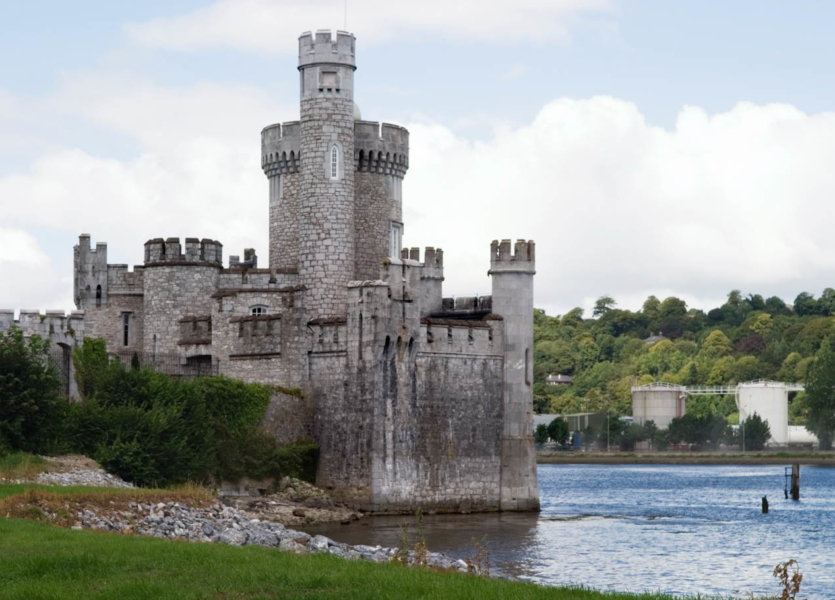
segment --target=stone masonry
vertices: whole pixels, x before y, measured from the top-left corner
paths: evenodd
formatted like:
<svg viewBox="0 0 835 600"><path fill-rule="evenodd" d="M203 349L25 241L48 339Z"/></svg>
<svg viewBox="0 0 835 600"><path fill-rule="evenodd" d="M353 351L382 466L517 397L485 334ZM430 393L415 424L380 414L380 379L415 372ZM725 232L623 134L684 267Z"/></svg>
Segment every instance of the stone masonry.
<svg viewBox="0 0 835 600"><path fill-rule="evenodd" d="M145 245L143 265L107 265L107 245L82 234L74 251L74 294L78 313L37 315L23 310L17 322L12 311L0 311L0 331L19 325L27 335L43 335L68 352L86 336L105 339L109 352L127 361L135 354L148 366L179 364L185 369L168 371L179 376L211 373L276 386L263 428L282 442L311 437L321 446L317 483L336 499L372 512L539 510L539 497L533 441L531 436L534 242L493 241L489 252L492 296L443 298L444 252L438 247L402 249L402 183L409 166L409 132L400 126L362 120L354 102L355 40L352 33L321 31L299 37L300 121L268 126L261 133L261 165L268 180L269 268L260 268L253 248L223 265L222 244L210 239L151 238Z"/></svg>

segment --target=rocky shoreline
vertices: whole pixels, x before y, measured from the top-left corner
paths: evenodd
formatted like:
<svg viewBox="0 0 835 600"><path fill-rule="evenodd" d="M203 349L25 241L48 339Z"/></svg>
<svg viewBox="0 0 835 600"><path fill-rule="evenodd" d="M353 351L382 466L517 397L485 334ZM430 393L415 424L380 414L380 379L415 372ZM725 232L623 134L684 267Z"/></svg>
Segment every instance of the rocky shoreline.
<svg viewBox="0 0 835 600"><path fill-rule="evenodd" d="M76 512L77 521L70 529L79 530L86 529L207 543L224 543L236 546L255 545L303 554L310 553L326 553L348 559L382 562L399 560L404 563L467 573L471 568L467 562L437 553L372 546L343 544L321 535L312 536L306 533L288 528L280 523L250 518L239 510L218 503L202 508L194 508L178 502L143 503L130 501L125 510L103 510L99 507L89 506ZM46 507L41 507L47 520L56 521L60 516Z"/></svg>
<svg viewBox="0 0 835 600"><path fill-rule="evenodd" d="M478 566L439 553L429 552L423 547L397 549L374 546L344 544L322 535L313 536L286 526L327 521L349 522L362 518L360 514L333 503L324 491L299 480L284 478L276 494L254 498L225 498L224 502L234 504L229 506L216 501L187 503L174 501L154 502L129 495L117 501L67 497L58 506L44 498L21 498L19 508L28 515L25 509L36 508L41 520L76 530L88 530L147 536L192 542L223 543L236 546L255 545L301 554L312 553L326 553L348 559L378 562L395 561L405 564L461 572L479 572ZM134 489L133 485L92 465L67 464L64 470L40 473L34 481L16 481L11 483L34 483L59 486L85 486L103 488Z"/></svg>

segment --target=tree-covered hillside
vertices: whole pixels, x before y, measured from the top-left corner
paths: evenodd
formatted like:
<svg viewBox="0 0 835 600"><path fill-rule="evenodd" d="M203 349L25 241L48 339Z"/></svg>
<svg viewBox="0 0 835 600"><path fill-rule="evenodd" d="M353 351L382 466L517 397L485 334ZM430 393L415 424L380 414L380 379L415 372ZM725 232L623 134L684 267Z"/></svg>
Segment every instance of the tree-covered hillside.
<svg viewBox="0 0 835 600"><path fill-rule="evenodd" d="M670 297L662 301L651 295L637 312L618 309L615 300L605 295L597 301L592 318L584 319L582 309L576 308L559 317L551 317L539 310L535 311L535 408L537 412L565 413L609 410L624 415L631 414L631 387L655 381L663 381L688 385L704 384L709 385L730 384L762 378L771 378L786 381L803 381L810 364L823 341L835 332L835 290L827 288L818 299L806 292L799 294L791 307L775 296L766 299L755 294L745 297L737 290L732 291L723 305L708 312L689 308L681 299ZM736 410L732 398L697 397L690 400L688 412L732 415ZM574 381L569 385L552 386L545 382L549 374L571 375ZM804 401L802 397L792 404L792 421L803 422ZM648 338L660 336L667 339L645 342Z"/></svg>

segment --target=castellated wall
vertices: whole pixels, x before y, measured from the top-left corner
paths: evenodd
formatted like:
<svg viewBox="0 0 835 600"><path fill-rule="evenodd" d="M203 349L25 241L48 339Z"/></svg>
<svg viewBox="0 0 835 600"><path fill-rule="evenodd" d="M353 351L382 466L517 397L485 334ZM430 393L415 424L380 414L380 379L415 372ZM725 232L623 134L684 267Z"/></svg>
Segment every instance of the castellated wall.
<svg viewBox="0 0 835 600"><path fill-rule="evenodd" d="M310 356L311 387L315 405L314 433L323 453L316 482L344 501L359 508L387 512L411 511L419 508L444 512L498 510L500 497L502 420L503 324L501 320L420 319L419 303L422 266L417 261L393 259L383 270L384 280L354 281L349 288L349 307L346 324L347 346L315 347ZM329 333L320 333L327 344Z"/></svg>
<svg viewBox="0 0 835 600"><path fill-rule="evenodd" d="M145 243L144 293L144 351L148 353L192 356L210 354L209 346L202 344L195 344L193 340L181 340L181 318L211 315L213 303L212 294L216 291L222 256L222 245L215 241L186 238L185 249L181 248L179 238L156 239Z"/></svg>
<svg viewBox="0 0 835 600"><path fill-rule="evenodd" d="M37 310L20 310L19 320L14 320L14 309L0 309L0 333L8 332L13 326L19 328L25 337L36 335L51 342L52 349L58 351L51 356L55 360L62 382L62 392L72 400L76 400L80 398L75 378L75 367L71 358L72 350L83 341L85 335L89 335L85 328L85 311L73 311L68 315L62 310L46 311L43 315Z"/></svg>
<svg viewBox="0 0 835 600"><path fill-rule="evenodd" d="M222 374L249 382L280 385L286 388L300 388L306 354L304 350L307 334L303 291L298 285L282 285L276 282L272 283L260 276L244 283L239 280L235 286L231 280L234 274L224 272L221 276L224 284L213 294L212 321L212 352L219 364ZM255 306L265 307L266 315L251 315L251 309Z"/></svg>

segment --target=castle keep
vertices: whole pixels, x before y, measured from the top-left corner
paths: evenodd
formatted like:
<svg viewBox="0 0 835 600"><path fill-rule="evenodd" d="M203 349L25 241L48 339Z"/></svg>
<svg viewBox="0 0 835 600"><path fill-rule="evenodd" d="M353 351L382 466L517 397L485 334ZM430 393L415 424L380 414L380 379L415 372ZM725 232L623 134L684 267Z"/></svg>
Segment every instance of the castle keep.
<svg viewBox="0 0 835 600"><path fill-rule="evenodd" d="M403 249L402 182L409 167L409 132L400 126L362 120L354 102L355 38L350 33L321 31L299 37L300 121L267 126L261 133L261 165L269 182L269 265L262 265L252 248L223 265L222 243L209 239L154 238L145 243L143 266L107 264L107 244L91 245L90 235L82 235L75 249L74 293L77 309L69 318L77 342L83 336L105 338L109 352L150 363L175 363L184 370L206 370L302 394L276 392L264 425L282 440L311 436L321 447L317 484L348 504L371 511L390 512L416 509L444 511L493 510L538 510L539 500L531 421L532 385L534 242L493 241L488 250L492 296L443 298L444 252L436 247ZM0 329L10 326L12 314L0 312ZM58 326L62 336L69 330L63 320Z"/></svg>

